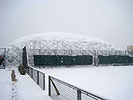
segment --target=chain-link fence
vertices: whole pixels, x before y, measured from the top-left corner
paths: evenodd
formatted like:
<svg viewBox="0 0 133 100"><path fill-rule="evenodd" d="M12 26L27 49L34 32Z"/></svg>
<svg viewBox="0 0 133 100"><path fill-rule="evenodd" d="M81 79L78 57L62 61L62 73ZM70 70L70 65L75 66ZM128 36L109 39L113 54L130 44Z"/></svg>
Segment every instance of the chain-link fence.
<svg viewBox="0 0 133 100"><path fill-rule="evenodd" d="M28 55L29 60L28 58L29 61L28 61L31 66L34 66L34 55L42 55L57 56L75 56L88 55L93 56L94 55L96 51L94 50L74 50L68 49L70 50L65 50L61 49L63 50L49 49L27 49L28 53L27 51Z"/></svg>
<svg viewBox="0 0 133 100"><path fill-rule="evenodd" d="M18 48L20 47L14 46L10 46L10 47L6 49L6 56L5 54L6 64L8 66L12 66L10 65L16 66L22 64L22 49Z"/></svg>
<svg viewBox="0 0 133 100"><path fill-rule="evenodd" d="M83 90L75 86L69 84L58 79L51 76L49 76L48 79L49 85L48 83L49 96L54 100L107 100L104 98L100 97L96 95ZM32 79L44 90L45 88L45 75L44 73L39 71L35 68L27 66L27 72ZM93 51L93 55L94 57L98 56L98 51ZM109 53L106 52L108 51L104 52L102 50L100 53L102 52L103 55L103 53L107 54L108 57L108 54L111 54L108 50ZM121 53L123 52L119 52L119 54L123 55L127 55L126 53L128 52ZM29 57L35 55L30 52L31 54L27 56ZM114 53L114 56L116 56L116 53ZM26 55L24 58L27 57ZM22 53L25 54L27 53ZM128 56L129 58L129 53Z"/></svg>
<svg viewBox="0 0 133 100"><path fill-rule="evenodd" d="M98 64L97 65L98 61L98 58L97 60L98 55L108 56L109 55L126 55L132 57L133 57L133 51L126 51L110 50L82 50L84 49L80 50L82 49L77 50L76 48L76 50L68 49L60 49L62 50L56 49L32 49L34 48L30 49L29 48L27 49L28 59L29 65L34 66L34 56L32 55L53 55L68 56L74 56L89 55L93 57L92 64L92 65L97 66ZM6 49L5 59L6 65L17 65L22 64L22 49L21 49L18 47L13 45L11 46L10 47Z"/></svg>
<svg viewBox="0 0 133 100"><path fill-rule="evenodd" d="M0 48L0 69L6 68L5 67L6 61L5 60L6 48Z"/></svg>
<svg viewBox="0 0 133 100"><path fill-rule="evenodd" d="M49 76L49 96L54 100L105 100L105 99L93 94L78 88L74 86L60 80L51 76Z"/></svg>
<svg viewBox="0 0 133 100"><path fill-rule="evenodd" d="M52 50L44 49L30 49L26 50L28 51L29 64L32 66L39 66L43 67L48 66L66 66L70 65L68 66L79 65L94 65L92 66L104 65L101 61L102 61L100 57L100 61L99 58L100 56L98 55L107 56L105 57L110 56L123 56L124 59L124 56L128 56L132 58L133 57L133 53L130 51L123 51L111 50L113 51L105 50L60 50L50 49ZM115 63L111 62L113 63L107 64L105 62L105 65L114 65ZM119 64L117 62L117 65L125 65L124 63L125 61L124 62ZM88 56L92 57L91 59L87 59ZM133 64L131 63L126 63L126 65L130 64ZM42 60L40 59L45 58ZM130 60L129 62L131 62Z"/></svg>
<svg viewBox="0 0 133 100"><path fill-rule="evenodd" d="M107 50L80 50L82 49L77 50L67 49L68 50L64 49L60 49L62 50L56 49L35 49L31 48L33 49L27 49L28 53L27 51L28 55L29 61L28 61L31 66L35 65L34 64L34 59L33 55L65 55L63 56L67 55L71 56L84 55L90 55L94 57L93 59L97 58L94 56L99 55L124 55L133 56L133 51L125 51L109 50L111 51ZM7 66L8 65L17 65L22 64L22 49L19 48L19 47L12 45L8 48L6 48L5 61Z"/></svg>

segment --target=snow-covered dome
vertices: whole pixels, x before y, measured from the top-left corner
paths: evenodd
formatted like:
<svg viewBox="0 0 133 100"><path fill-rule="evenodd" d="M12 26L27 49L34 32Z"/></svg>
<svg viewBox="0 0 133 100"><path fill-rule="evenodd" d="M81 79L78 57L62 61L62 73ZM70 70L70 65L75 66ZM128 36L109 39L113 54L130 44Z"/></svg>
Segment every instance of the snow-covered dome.
<svg viewBox="0 0 133 100"><path fill-rule="evenodd" d="M75 50L79 49L86 50L116 50L120 49L112 44L100 39L88 36L77 34L72 33L56 32L49 32L45 33L42 33L34 34L26 36L23 37L18 39L9 45L13 45L21 48L26 45L28 49L29 47L30 49L34 47L34 49L42 49L40 48L47 49L67 49L65 50L70 49Z"/></svg>
<svg viewBox="0 0 133 100"><path fill-rule="evenodd" d="M44 53L41 54L55 54L55 49L58 53L56 51L56 54L69 54L68 50L69 51L72 50L74 55L82 54L81 50L82 51L86 51L86 52L90 50L92 51L97 50L108 50L112 51L121 50L118 47L112 44L100 39L88 36L77 34L72 33L56 32L49 32L45 33L42 33L34 34L22 37L13 42L9 44L9 49L7 51L7 56L9 61L7 62L15 62L11 59L14 58L16 62L20 62L22 57L22 49L25 45L28 49L32 50L39 49ZM28 52L31 53L31 52L32 51ZM38 54L37 51L36 54Z"/></svg>

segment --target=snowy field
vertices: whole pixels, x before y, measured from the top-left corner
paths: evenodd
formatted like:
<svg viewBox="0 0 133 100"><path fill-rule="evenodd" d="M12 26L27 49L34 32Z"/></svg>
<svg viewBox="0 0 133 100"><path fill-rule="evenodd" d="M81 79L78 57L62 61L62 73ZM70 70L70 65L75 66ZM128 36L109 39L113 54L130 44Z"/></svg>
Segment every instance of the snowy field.
<svg viewBox="0 0 133 100"><path fill-rule="evenodd" d="M89 92L110 100L133 100L133 94L132 96L133 88L133 66L123 66L97 67L88 67L82 66L82 68L77 66L76 68L72 67L73 68L46 68L38 69L46 73L46 90L44 91L27 75L20 75L15 67L12 68L0 69L0 100L51 100L51 98L47 96L48 89L47 85L48 86L47 76L50 75L61 80L73 85ZM11 82L11 69L14 69L16 73L17 81L16 83Z"/></svg>
<svg viewBox="0 0 133 100"><path fill-rule="evenodd" d="M44 91L38 86L37 85L28 75L20 75L17 70L18 69L14 67L12 68L0 69L0 100L52 100L49 96L48 98L46 91ZM16 74L17 82L15 83L14 84L11 80L11 69L14 69Z"/></svg>
<svg viewBox="0 0 133 100"><path fill-rule="evenodd" d="M102 97L106 99L113 100L133 100L133 94L132 96L133 88L133 66L118 66L100 67L87 67L83 66L85 67L71 68L43 68L39 70L43 71L47 75L45 76L50 75L61 80L73 85L89 92Z"/></svg>

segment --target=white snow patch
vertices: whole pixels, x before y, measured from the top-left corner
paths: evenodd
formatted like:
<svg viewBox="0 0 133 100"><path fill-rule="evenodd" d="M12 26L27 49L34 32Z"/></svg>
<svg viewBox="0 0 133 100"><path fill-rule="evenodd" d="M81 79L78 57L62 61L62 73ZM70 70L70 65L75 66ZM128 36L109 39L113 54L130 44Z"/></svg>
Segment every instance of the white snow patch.
<svg viewBox="0 0 133 100"><path fill-rule="evenodd" d="M133 88L133 84L132 86L133 80L133 66L120 66L112 67L114 66L106 67L82 67L82 69L80 65L80 68L49 68L39 69L48 75L52 75L52 76L61 80L68 83L80 88L89 92L97 95L107 99L114 100L133 100L133 94L132 96Z"/></svg>
<svg viewBox="0 0 133 100"><path fill-rule="evenodd" d="M11 76L10 78L11 73L9 69L0 69L0 99L3 100L11 100L12 94L12 87ZM7 75L7 73L8 73L8 74Z"/></svg>
<svg viewBox="0 0 133 100"><path fill-rule="evenodd" d="M13 68L0 69L0 100L53 100L47 95L46 91L43 91L27 74L25 75L20 75L17 70L17 68L11 67ZM11 69L14 69L16 74L17 82L12 82L11 79Z"/></svg>
<svg viewBox="0 0 133 100"><path fill-rule="evenodd" d="M133 98L132 91L133 93L133 84L132 86L133 80L133 76L132 78L133 72L133 66L118 66L112 67L114 66L106 67L99 67L77 66L79 68L46 68L38 69L46 74L46 86L49 86L47 80L48 82L47 76L50 75L61 80L80 88L89 92L108 99L113 100L132 100ZM9 68L4 69L0 69L0 100L11 100L13 95L16 100L51 100L51 98L47 96L47 87L46 87L46 91L44 91L27 75L20 75L17 71L17 69L13 67L12 69L15 69L17 81L15 84L11 82L11 69Z"/></svg>

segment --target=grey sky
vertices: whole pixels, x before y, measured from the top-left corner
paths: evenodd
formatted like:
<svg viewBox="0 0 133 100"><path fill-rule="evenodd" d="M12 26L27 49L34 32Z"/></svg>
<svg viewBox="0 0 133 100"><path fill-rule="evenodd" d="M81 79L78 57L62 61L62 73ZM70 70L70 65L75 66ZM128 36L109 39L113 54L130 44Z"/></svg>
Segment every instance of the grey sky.
<svg viewBox="0 0 133 100"><path fill-rule="evenodd" d="M131 0L0 0L0 47L4 47L8 45L8 44L16 39L28 34L36 33L51 32L72 32L76 33L83 34L100 38L117 45L122 48L125 49L127 45L133 45L133 19L132 21L133 15L133 1Z"/></svg>

